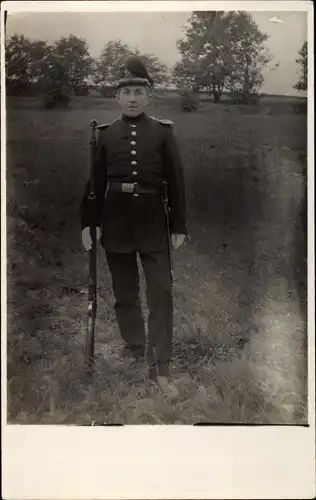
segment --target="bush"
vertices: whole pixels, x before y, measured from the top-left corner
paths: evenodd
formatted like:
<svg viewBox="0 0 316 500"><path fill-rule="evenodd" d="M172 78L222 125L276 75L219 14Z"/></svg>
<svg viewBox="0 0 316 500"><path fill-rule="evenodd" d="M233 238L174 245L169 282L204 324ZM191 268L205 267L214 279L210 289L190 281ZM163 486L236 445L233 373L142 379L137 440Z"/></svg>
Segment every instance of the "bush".
<svg viewBox="0 0 316 500"><path fill-rule="evenodd" d="M233 91L232 96L232 97L234 104L251 104L253 105L258 103L260 99L260 98L259 94L254 93L234 92Z"/></svg>

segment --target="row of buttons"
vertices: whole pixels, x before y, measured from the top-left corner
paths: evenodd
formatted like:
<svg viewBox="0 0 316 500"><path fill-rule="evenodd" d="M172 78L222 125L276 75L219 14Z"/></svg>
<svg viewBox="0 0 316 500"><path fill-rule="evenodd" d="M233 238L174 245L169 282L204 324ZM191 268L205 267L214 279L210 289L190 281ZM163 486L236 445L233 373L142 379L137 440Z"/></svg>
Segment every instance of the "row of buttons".
<svg viewBox="0 0 316 500"><path fill-rule="evenodd" d="M129 143L133 146L135 146L137 141L133 140ZM136 136L137 134L135 130L132 130L131 133L132 136ZM133 165L133 166L137 165L137 161L133 160L132 162L131 160L131 165ZM133 176L137 176L138 174L136 170L133 170L132 174ZM136 155L136 150L134 149L132 149L131 152L132 155ZM134 193L133 195L134 197L138 197L139 195L138 193ZM135 124L131 124L131 127L136 128L136 126Z"/></svg>

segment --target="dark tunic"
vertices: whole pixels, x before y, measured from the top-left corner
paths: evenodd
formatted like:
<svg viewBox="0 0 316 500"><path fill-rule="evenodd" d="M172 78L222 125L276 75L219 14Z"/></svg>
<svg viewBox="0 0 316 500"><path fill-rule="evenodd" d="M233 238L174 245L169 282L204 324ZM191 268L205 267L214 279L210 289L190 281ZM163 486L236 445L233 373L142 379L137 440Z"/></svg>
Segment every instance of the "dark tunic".
<svg viewBox="0 0 316 500"><path fill-rule="evenodd" d="M161 187L163 180L167 180L170 211L170 232L186 234L185 193L183 167L173 132L172 122L155 119L144 114L137 118L129 118L124 116L111 124L100 126L97 142L95 182L97 201L97 224L101 229L101 244L107 252L126 253L136 251L140 253L156 252L166 248L167 243L166 220L163 209ZM113 182L126 183L136 182L141 186L155 190L155 193L138 195L112 191L111 186ZM81 206L81 220L82 228L90 225L87 203L88 181Z"/></svg>

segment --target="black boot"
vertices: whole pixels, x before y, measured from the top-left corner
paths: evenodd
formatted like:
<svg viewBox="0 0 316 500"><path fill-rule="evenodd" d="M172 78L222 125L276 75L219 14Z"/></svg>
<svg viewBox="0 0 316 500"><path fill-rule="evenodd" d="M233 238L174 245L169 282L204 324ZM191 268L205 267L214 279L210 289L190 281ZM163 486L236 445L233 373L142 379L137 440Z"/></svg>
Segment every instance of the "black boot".
<svg viewBox="0 0 316 500"><path fill-rule="evenodd" d="M169 363L165 362L166 363L157 362L159 363L153 362L148 366L148 376L151 381L156 383L161 391L164 395L166 397L171 400L177 399L179 396L179 392L175 384L171 382L170 371Z"/></svg>
<svg viewBox="0 0 316 500"><path fill-rule="evenodd" d="M160 376L168 377L170 376L170 372L169 363L167 362L163 362L149 361L148 359L148 376L150 380L157 380L157 377L162 377Z"/></svg>

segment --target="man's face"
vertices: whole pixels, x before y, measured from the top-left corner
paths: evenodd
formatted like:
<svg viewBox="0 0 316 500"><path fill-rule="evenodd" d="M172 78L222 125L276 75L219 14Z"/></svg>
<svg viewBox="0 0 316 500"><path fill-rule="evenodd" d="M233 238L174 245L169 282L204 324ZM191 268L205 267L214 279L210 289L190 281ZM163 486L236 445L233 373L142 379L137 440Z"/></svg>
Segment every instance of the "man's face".
<svg viewBox="0 0 316 500"><path fill-rule="evenodd" d="M126 115L130 117L136 117L143 113L149 101L149 91L148 87L144 86L137 86L132 85L128 86L125 86L119 89L117 96L117 100L122 109L122 112Z"/></svg>

